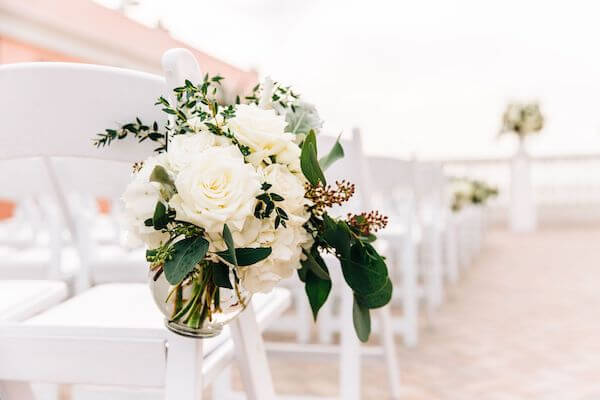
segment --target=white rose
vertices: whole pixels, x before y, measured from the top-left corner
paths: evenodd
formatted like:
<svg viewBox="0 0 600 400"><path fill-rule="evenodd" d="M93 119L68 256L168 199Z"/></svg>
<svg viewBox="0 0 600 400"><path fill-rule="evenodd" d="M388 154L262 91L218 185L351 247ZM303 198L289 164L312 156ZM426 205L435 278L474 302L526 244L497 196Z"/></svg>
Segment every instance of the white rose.
<svg viewBox="0 0 600 400"><path fill-rule="evenodd" d="M286 166L278 164L271 164L263 170L264 178L266 182L272 185L269 191L280 195L285 199L277 205L281 207L289 214L296 214L303 213L305 206L309 202L304 198L305 192L305 178L300 174L293 174Z"/></svg>
<svg viewBox="0 0 600 400"><path fill-rule="evenodd" d="M246 159L256 166L259 166L263 160L268 160L270 156L276 156L278 159L281 152L288 156L290 149L289 144L293 143L294 135L284 132L286 124L284 116L280 116L273 110L265 110L253 105L238 105L236 108L236 116L228 121L227 126L232 132L240 143L249 147L252 153Z"/></svg>
<svg viewBox="0 0 600 400"><path fill-rule="evenodd" d="M149 248L155 248L168 239L169 235L156 230L152 227L145 226L144 221L153 216L156 205L161 199L160 184L148 181L153 170L156 165L162 165L164 168L167 164L164 155L159 156L151 157L145 161L143 167L135 175L134 179L127 187L122 197L124 203L125 213L125 219L127 223L127 239L130 244L134 245L140 241L144 242Z"/></svg>
<svg viewBox="0 0 600 400"><path fill-rule="evenodd" d="M176 135L172 137L168 145L167 158L172 169L177 172L186 168L189 163L197 157L199 153L215 145L215 136L211 133L204 132L195 134Z"/></svg>
<svg viewBox="0 0 600 400"><path fill-rule="evenodd" d="M170 204L176 211L176 218L185 221L192 223L205 229L208 233L221 232L225 223L233 230L242 231L246 217L253 215L257 195L260 191L260 182L258 174L250 164L246 164L239 150L234 145L226 147L212 147L199 154L185 169L180 172L175 181L175 185L178 193L172 197Z"/></svg>

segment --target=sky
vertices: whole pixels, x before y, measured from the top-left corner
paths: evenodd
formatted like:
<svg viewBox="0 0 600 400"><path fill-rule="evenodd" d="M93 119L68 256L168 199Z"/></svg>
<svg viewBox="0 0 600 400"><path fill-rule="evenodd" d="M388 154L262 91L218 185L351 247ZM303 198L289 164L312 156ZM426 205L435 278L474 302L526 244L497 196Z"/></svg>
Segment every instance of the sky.
<svg viewBox="0 0 600 400"><path fill-rule="evenodd" d="M138 0L139 5L129 8L128 15L152 25L158 20L176 37L210 54L241 67L256 69L260 74L294 86L307 100L316 104L326 122L325 128L329 133L349 132L354 125L361 129L367 153L397 156L416 155L425 158L472 158L506 156L515 151L516 141L510 136L497 138L501 116L507 101L539 100L547 122L542 134L530 140L528 146L532 154L600 153L600 55L597 50L600 39L600 3L591 1L556 1L506 0L500 1L444 0L394 1L313 0L295 1L269 0L235 0L215 2L196 0ZM108 5L118 0L100 0Z"/></svg>

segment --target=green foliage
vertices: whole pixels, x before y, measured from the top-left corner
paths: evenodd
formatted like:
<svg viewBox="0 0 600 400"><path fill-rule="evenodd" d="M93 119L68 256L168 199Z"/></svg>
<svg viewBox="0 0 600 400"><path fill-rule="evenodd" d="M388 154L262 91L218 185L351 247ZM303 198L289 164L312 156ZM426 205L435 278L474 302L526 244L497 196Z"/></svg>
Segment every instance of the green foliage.
<svg viewBox="0 0 600 400"><path fill-rule="evenodd" d="M149 140L161 143L161 145L155 151L161 151L164 146L164 142L167 134L160 132L158 123L154 122L151 126L145 124L137 117L136 121L122 125L120 129L105 129L104 133L100 133L93 141L93 145L99 148L108 146L115 140L121 140L133 135L140 143L146 140Z"/></svg>
<svg viewBox="0 0 600 400"><path fill-rule="evenodd" d="M216 286L231 289L233 289L230 279L229 274L229 267L223 263L211 263L210 268L212 269L212 273L213 281Z"/></svg>
<svg viewBox="0 0 600 400"><path fill-rule="evenodd" d="M272 250L270 247L261 247L257 248L235 248L235 259L231 254L229 250L216 253L219 254L218 255L231 264L236 265L240 267L250 266L263 260L267 258L271 254Z"/></svg>
<svg viewBox="0 0 600 400"><path fill-rule="evenodd" d="M326 156L322 157L319 161L320 166L323 171L327 170L334 162L344 157L344 151L342 146L340 143L340 138L339 136L334 145Z"/></svg>
<svg viewBox="0 0 600 400"><path fill-rule="evenodd" d="M359 303L355 296L353 304L353 323L358 337L360 341L365 342L367 341L370 335L371 330L371 326L370 313L369 309L363 306Z"/></svg>
<svg viewBox="0 0 600 400"><path fill-rule="evenodd" d="M303 142L300 161L302 172L311 185L315 186L320 182L324 185L326 185L326 180L318 161L317 154L317 148L315 132L311 130Z"/></svg>
<svg viewBox="0 0 600 400"><path fill-rule="evenodd" d="M157 202L152 220L153 227L157 230L161 230L166 228L169 221L169 218L167 214L167 207L161 202Z"/></svg>
<svg viewBox="0 0 600 400"><path fill-rule="evenodd" d="M172 245L172 254L170 258L166 260L163 267L166 279L170 284L175 285L180 283L195 269L196 265L202 261L207 253L209 244L208 241L201 237L195 238L187 238L177 242Z"/></svg>
<svg viewBox="0 0 600 400"><path fill-rule="evenodd" d="M276 212L276 216L274 224L275 230L280 226L287 227L286 222L290 219L283 208L276 206L276 202L284 201L284 199L281 195L274 193L269 193L268 190L273 186L265 182L261 187L264 192L255 197L259 200L256 205L254 212L254 216L259 219L270 218L274 210Z"/></svg>
<svg viewBox="0 0 600 400"><path fill-rule="evenodd" d="M238 266L237 256L236 255L235 246L231 232L227 224L224 224L222 235L224 240L227 247L227 253L230 261L229 262L236 266Z"/></svg>
<svg viewBox="0 0 600 400"><path fill-rule="evenodd" d="M315 322L319 311L322 306L323 306L327 299L332 287L332 283L330 279L322 279L317 276L310 270L308 269L305 280L305 291L308 297Z"/></svg>

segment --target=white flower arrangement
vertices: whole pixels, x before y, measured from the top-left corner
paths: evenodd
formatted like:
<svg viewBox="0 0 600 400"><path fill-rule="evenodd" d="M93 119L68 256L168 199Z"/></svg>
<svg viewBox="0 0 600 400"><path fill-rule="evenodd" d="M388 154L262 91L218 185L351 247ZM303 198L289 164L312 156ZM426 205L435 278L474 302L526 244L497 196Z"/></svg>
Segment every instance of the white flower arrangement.
<svg viewBox="0 0 600 400"><path fill-rule="evenodd" d="M292 90L268 79L241 102L239 97L235 104L221 105L214 95L223 78L207 76L197 85L189 81L175 89L171 101L161 97L157 102L171 118L167 126L145 125L138 119L117 129L108 129L94 141L98 148L129 137L158 142L157 154L134 166L134 176L123 196L131 237L144 243L148 247L147 256L154 281L160 278L168 280L169 294L164 300L169 306L169 320L197 330L221 312L222 289L236 290L236 304L244 305L243 290L252 293L268 291L295 272L304 283L315 318L332 288L328 268L321 256L323 251L333 253L340 261L345 280L354 292L355 328L360 339L366 341L370 332L369 310L387 304L391 298L392 288L385 262L372 245L375 231L387 223L387 219L375 212L338 219L328 216L327 209L348 200L354 192L354 186L346 182L336 182L335 188L327 183L322 169L344 155L339 141L319 165L317 155L316 135L323 124L314 106L302 101Z"/></svg>
<svg viewBox="0 0 600 400"><path fill-rule="evenodd" d="M527 136L539 132L543 128L544 122L544 118L542 114L538 103L532 102L534 103L509 103L503 115L501 133L511 132L517 134L521 139Z"/></svg>
<svg viewBox="0 0 600 400"><path fill-rule="evenodd" d="M499 192L497 188L479 180L473 180L465 178L456 178L452 180L451 187L452 202L451 207L452 211L458 212L466 206L470 204L479 205L485 205L489 199L498 196Z"/></svg>

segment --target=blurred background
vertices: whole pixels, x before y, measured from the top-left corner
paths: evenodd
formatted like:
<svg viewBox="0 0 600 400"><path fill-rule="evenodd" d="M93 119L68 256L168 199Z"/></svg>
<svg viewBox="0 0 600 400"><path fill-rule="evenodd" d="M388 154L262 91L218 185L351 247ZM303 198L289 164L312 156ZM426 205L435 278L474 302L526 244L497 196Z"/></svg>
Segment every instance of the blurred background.
<svg viewBox="0 0 600 400"><path fill-rule="evenodd" d="M256 0L218 2L179 0L0 0L0 64L49 61L101 64L161 74L160 55L171 47L189 47L204 70L226 76L226 95L247 94L258 81L267 76L294 87L309 102L316 104L324 122L324 134L359 141L375 175L384 168L408 178L414 217L421 232L413 245L418 264L427 270L418 280L423 283L418 344L404 333L398 337L402 398L412 399L600 399L598 380L600 344L591 340L600 330L594 310L599 306L597 262L600 227L600 59L598 52L600 3L581 0L552 2L527 0L481 1L372 1L310 0L299 2ZM512 134L500 135L504 111L511 102L538 102L544 121L542 131L523 140ZM292 377L301 366L334 365L332 360L294 364L276 358L275 381L284 390L336 396L337 372L322 371L314 387L299 385ZM118 243L121 234L114 220L115 200L99 196L81 202L94 209L96 228L89 241ZM362 398L388 399L383 367L378 360L363 365ZM0 217L6 225L30 218L40 200L22 201L0 192ZM372 201L385 213L410 226L398 204L408 204L394 196L394 205L382 200L383 191ZM312 331L298 338L298 331L269 333L274 341L294 337L300 343L337 341ZM23 238L52 248L52 232L40 239L23 227ZM430 218L446 221L428 237L427 225ZM428 278L436 261L440 266L440 283ZM406 305L400 295L393 314L403 315ZM61 249L62 262L77 258L70 250ZM35 253L38 266L46 257ZM16 245L4 237L4 247ZM402 254L389 257L399 263ZM485 196L478 191L485 182Z"/></svg>

